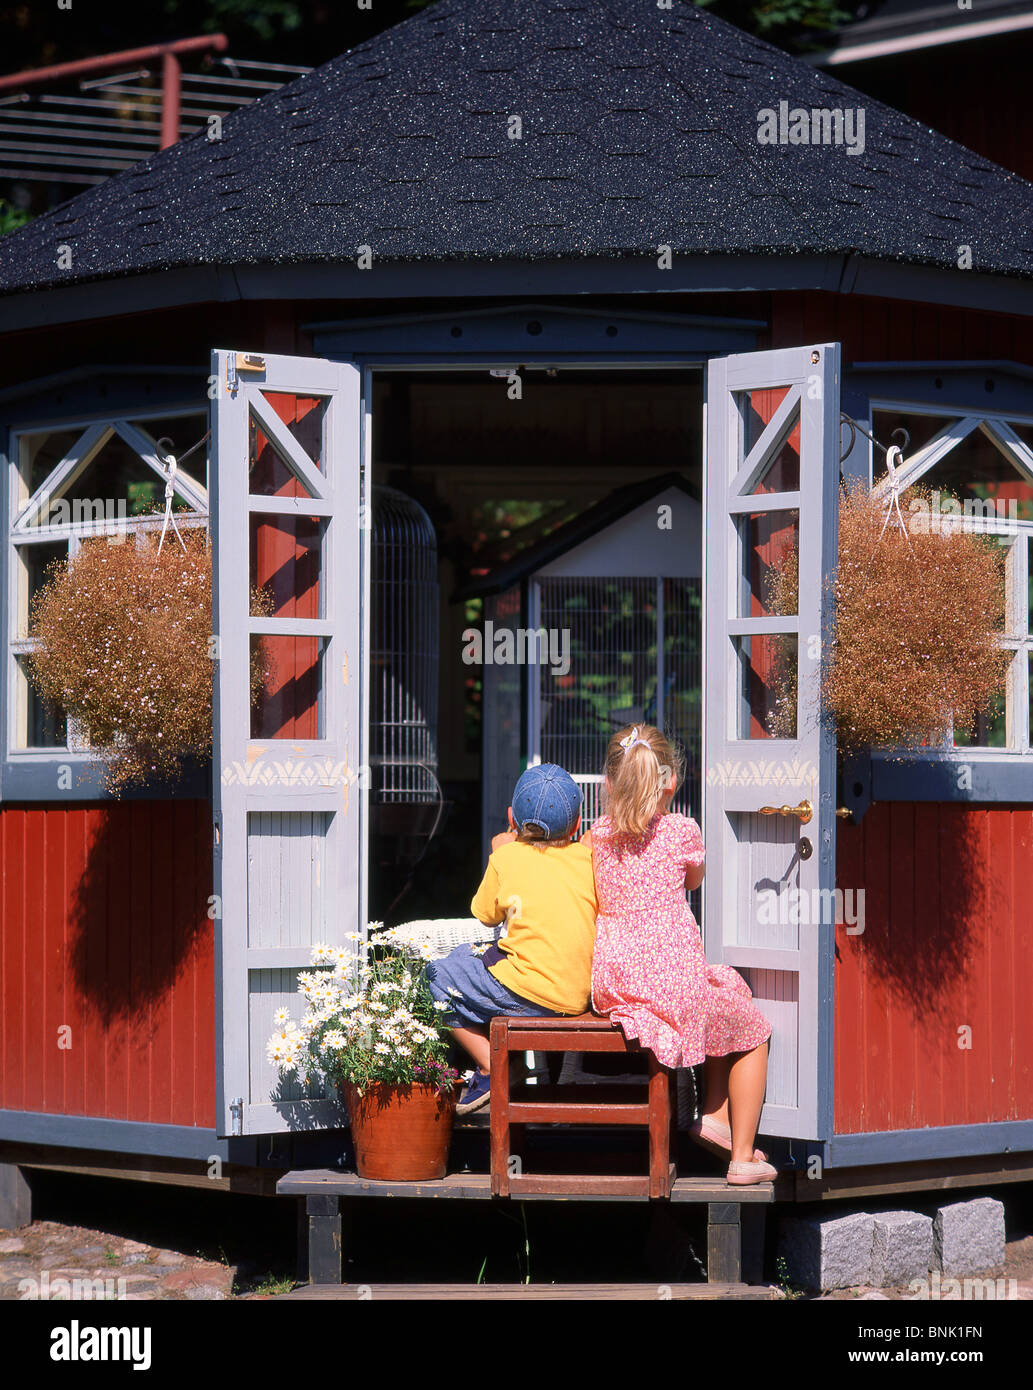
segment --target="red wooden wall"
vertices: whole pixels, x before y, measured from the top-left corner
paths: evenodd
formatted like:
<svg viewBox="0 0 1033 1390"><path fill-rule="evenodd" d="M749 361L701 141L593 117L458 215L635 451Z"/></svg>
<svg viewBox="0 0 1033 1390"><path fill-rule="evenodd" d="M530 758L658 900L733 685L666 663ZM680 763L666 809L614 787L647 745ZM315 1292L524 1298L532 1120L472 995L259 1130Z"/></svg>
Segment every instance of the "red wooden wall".
<svg viewBox="0 0 1033 1390"><path fill-rule="evenodd" d="M210 807L208 801L156 801L74 806L0 806L0 1108L192 1126L215 1126L213 926L207 915L212 880Z"/></svg>
<svg viewBox="0 0 1033 1390"><path fill-rule="evenodd" d="M835 1133L853 1133L1033 1118L1033 891L1033 808L902 802L874 804L857 825L838 828L837 880L841 890L865 890L864 932L848 936L845 926L836 926L835 1004Z"/></svg>

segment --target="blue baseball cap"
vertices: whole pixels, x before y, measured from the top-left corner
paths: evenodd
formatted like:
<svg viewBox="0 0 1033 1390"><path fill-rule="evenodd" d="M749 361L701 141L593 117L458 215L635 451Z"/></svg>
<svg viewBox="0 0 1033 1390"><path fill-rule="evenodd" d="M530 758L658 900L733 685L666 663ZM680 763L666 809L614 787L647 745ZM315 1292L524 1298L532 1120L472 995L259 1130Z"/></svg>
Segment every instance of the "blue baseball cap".
<svg viewBox="0 0 1033 1390"><path fill-rule="evenodd" d="M529 826L540 828L546 838L557 839L571 833L581 811L582 795L577 785L566 770L556 764L540 764L528 768L518 780L514 789L512 803L514 821L519 829Z"/></svg>

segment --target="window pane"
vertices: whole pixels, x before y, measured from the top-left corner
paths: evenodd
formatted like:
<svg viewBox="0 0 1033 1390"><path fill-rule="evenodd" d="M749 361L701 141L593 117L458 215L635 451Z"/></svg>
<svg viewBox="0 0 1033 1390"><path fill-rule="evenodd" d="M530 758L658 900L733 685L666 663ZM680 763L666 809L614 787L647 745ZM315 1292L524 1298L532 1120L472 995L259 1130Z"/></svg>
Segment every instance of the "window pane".
<svg viewBox="0 0 1033 1390"><path fill-rule="evenodd" d="M18 509L38 490L82 435L82 429L73 429L22 435L20 442L20 470L22 477L22 495L19 502Z"/></svg>
<svg viewBox="0 0 1033 1390"><path fill-rule="evenodd" d="M749 617L796 614L798 610L799 513L795 510L751 514L738 519L741 553L741 575L738 616Z"/></svg>
<svg viewBox="0 0 1033 1390"><path fill-rule="evenodd" d="M966 514L978 520L984 517L994 517L1005 520L1033 521L1033 485L980 429L976 429L920 478L922 485L955 497L962 503Z"/></svg>
<svg viewBox="0 0 1033 1390"><path fill-rule="evenodd" d="M323 737L324 641L318 637L251 635L252 660L264 660L267 675L251 714L251 737L258 739L318 739Z"/></svg>
<svg viewBox="0 0 1033 1390"><path fill-rule="evenodd" d="M1033 636L1033 538L1028 541L1027 560L1028 620L1027 631Z"/></svg>
<svg viewBox="0 0 1033 1390"><path fill-rule="evenodd" d="M313 619L324 616L321 607L321 577L324 522L317 518L252 514L250 518L250 581L252 586L264 590L272 599L273 607L269 616Z"/></svg>
<svg viewBox="0 0 1033 1390"><path fill-rule="evenodd" d="M287 427L290 433L317 469L325 472L323 427L329 398L297 395L293 393L263 391L264 398Z"/></svg>
<svg viewBox="0 0 1033 1390"><path fill-rule="evenodd" d="M15 547L18 580L17 613L14 636L19 639L27 637L30 607L32 600L49 578L54 566L66 560L68 553L68 543L63 541L38 544L26 544Z"/></svg>
<svg viewBox="0 0 1033 1390"><path fill-rule="evenodd" d="M1003 748L1009 746L1007 711L1007 681L1001 688L989 712L980 715L966 727L956 719L954 729L954 743L956 747L982 747Z"/></svg>
<svg viewBox="0 0 1033 1390"><path fill-rule="evenodd" d="M751 491L757 494L798 490L800 477L800 435L799 414L798 409L793 415L787 435L769 457ZM733 461L733 470L749 455L788 394L788 387L761 389L734 393L743 423L743 451L741 460Z"/></svg>
<svg viewBox="0 0 1033 1390"><path fill-rule="evenodd" d="M163 456L170 452L177 458L177 470L202 486L207 488L207 445L203 443L180 463L180 459L202 440L208 428L207 417L202 413L192 415L136 419L131 423L156 442L163 441L161 452Z"/></svg>
<svg viewBox="0 0 1033 1390"><path fill-rule="evenodd" d="M793 634L767 634L733 638L739 665L739 697L737 702L735 737L741 739L795 738L797 729L797 636Z"/></svg>
<svg viewBox="0 0 1033 1390"><path fill-rule="evenodd" d="M38 695L28 676L28 660L23 654L16 658L15 684L16 746L23 748L44 748L65 747L67 742L67 727L64 712L45 702Z"/></svg>
<svg viewBox="0 0 1033 1390"><path fill-rule="evenodd" d="M944 426L959 418L954 416L925 414L892 410L874 410L872 433L879 443L887 448L895 443L902 448L905 461L933 439ZM882 449L873 449L873 482L877 482L886 472L886 455ZM900 439L893 439L893 431L899 427L908 430L909 442L905 448ZM844 428L844 449L849 439L849 432Z"/></svg>

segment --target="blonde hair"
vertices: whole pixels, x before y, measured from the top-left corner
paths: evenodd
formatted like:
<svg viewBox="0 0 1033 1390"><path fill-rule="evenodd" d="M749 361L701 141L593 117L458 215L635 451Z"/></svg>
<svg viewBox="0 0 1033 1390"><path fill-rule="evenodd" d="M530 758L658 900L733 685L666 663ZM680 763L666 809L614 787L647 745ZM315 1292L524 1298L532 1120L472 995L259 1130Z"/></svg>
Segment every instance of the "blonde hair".
<svg viewBox="0 0 1033 1390"><path fill-rule="evenodd" d="M676 776L675 788L681 782L684 771L684 756L680 748L674 745L655 727L646 725L624 727L613 736L608 747L604 770L608 785L604 791L605 807L614 831L641 840L668 790L672 773Z"/></svg>

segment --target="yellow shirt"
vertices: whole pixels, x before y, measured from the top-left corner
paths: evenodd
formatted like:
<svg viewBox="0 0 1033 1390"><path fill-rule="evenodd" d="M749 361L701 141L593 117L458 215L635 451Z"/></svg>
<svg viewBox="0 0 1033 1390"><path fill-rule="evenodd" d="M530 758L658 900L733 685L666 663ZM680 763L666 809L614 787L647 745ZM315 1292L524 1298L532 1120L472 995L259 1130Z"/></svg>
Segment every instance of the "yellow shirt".
<svg viewBox="0 0 1033 1390"><path fill-rule="evenodd" d="M541 848L514 840L497 848L490 856L484 878L471 903L471 911L482 923L494 925L508 920L507 933L497 944L506 959L488 968L497 980L514 994L562 1014L581 1014L589 1008L597 905L590 849L581 843Z"/></svg>

